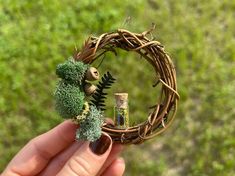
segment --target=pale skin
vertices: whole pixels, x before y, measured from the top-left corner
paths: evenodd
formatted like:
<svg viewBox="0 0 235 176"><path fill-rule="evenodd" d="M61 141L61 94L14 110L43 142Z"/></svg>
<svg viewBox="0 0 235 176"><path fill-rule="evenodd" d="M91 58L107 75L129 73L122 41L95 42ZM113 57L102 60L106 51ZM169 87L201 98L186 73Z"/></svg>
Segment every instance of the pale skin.
<svg viewBox="0 0 235 176"><path fill-rule="evenodd" d="M1 175L2 176L71 176L122 176L124 172L125 168L125 164L123 159L119 157L119 155L123 148L123 146L119 144L115 144L111 142L111 144L105 153L101 155L97 155L93 153L89 147L89 142L75 141L75 133L78 126L71 122L72 121L67 120L49 131L29 141L10 162L5 169ZM107 134L103 134L106 135L111 139Z"/></svg>

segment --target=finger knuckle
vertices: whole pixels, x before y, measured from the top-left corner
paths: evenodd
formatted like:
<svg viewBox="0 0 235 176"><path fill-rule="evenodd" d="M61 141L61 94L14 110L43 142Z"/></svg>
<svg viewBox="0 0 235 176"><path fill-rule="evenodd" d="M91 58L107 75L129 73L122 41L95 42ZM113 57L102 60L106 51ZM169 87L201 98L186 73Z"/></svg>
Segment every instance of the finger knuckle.
<svg viewBox="0 0 235 176"><path fill-rule="evenodd" d="M39 143L41 136L40 134L39 136L35 137L28 141L28 145L34 145Z"/></svg>
<svg viewBox="0 0 235 176"><path fill-rule="evenodd" d="M68 162L68 166L70 170L78 176L93 176L95 175L93 169L92 170L91 165L85 158L79 157L74 157Z"/></svg>
<svg viewBox="0 0 235 176"><path fill-rule="evenodd" d="M40 137L38 137L40 136L36 137L30 140L27 145L31 147L35 152L35 153L43 158L43 159L48 160L49 160L51 155L49 151L48 150L41 147L40 141Z"/></svg>

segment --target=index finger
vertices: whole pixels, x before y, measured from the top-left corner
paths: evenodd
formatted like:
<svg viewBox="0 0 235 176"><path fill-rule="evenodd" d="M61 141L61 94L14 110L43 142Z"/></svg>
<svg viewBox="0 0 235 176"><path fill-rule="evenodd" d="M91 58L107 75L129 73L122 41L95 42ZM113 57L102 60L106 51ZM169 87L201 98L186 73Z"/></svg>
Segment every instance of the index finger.
<svg viewBox="0 0 235 176"><path fill-rule="evenodd" d="M2 174L2 176L10 174L10 173L16 175L33 175L37 174L45 167L52 157L53 157L61 151L68 147L73 141L74 141L75 137L76 130L78 126L71 122L72 121L67 120L49 131L31 140L13 159L9 164L6 169Z"/></svg>

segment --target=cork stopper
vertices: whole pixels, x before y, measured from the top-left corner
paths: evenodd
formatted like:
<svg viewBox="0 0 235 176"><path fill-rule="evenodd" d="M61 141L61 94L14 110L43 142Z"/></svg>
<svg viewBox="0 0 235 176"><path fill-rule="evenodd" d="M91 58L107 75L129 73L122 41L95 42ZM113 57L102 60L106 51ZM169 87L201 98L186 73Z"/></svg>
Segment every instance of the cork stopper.
<svg viewBox="0 0 235 176"><path fill-rule="evenodd" d="M121 108L125 109L128 108L128 93L117 93L113 94L115 95L116 104L117 108Z"/></svg>

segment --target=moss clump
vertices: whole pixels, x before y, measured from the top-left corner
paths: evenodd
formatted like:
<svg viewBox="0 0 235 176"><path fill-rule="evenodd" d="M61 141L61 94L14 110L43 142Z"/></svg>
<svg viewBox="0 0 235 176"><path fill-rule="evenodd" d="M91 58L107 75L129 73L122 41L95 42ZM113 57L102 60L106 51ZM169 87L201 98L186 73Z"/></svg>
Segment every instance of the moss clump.
<svg viewBox="0 0 235 176"><path fill-rule="evenodd" d="M87 65L82 62L78 62L71 59L57 66L56 73L58 77L62 79L57 86L55 93L55 105L56 109L60 115L64 118L72 118L76 122L80 124L80 128L77 131L76 138L80 140L94 141L98 139L101 135L101 126L103 122L102 115L101 111L94 106L89 106L87 102L85 104L85 95L82 84L86 72L90 65Z"/></svg>
<svg viewBox="0 0 235 176"><path fill-rule="evenodd" d="M55 98L55 107L58 113L64 118L72 118L78 115L82 112L83 108L84 100L85 96L84 92L81 91L79 86L75 86L74 84L69 84L68 82L61 80L57 86L56 90L54 94Z"/></svg>
<svg viewBox="0 0 235 176"><path fill-rule="evenodd" d="M89 66L89 65L82 63L84 62L75 61L74 59L70 59L65 62L61 64L58 65L56 69L56 73L61 79L65 80L70 83L73 84L81 84L81 82Z"/></svg>
<svg viewBox="0 0 235 176"><path fill-rule="evenodd" d="M101 127L103 123L103 116L100 110L99 110L94 106L90 106L90 111L88 115L85 120L80 123L80 127L77 131L76 136L77 139L81 140L94 141L100 138L101 134Z"/></svg>

